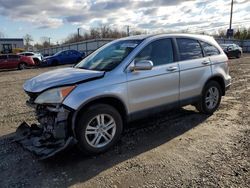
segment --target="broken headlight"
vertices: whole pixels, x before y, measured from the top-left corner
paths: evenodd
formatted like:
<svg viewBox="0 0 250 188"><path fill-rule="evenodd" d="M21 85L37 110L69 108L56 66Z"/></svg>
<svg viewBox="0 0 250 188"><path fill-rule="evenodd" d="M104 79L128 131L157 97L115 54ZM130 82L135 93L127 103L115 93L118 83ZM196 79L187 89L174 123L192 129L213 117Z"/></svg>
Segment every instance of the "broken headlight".
<svg viewBox="0 0 250 188"><path fill-rule="evenodd" d="M51 89L46 91L41 94L36 98L35 103L40 104L57 104L62 102L68 95L76 86L65 86L67 87L62 87Z"/></svg>

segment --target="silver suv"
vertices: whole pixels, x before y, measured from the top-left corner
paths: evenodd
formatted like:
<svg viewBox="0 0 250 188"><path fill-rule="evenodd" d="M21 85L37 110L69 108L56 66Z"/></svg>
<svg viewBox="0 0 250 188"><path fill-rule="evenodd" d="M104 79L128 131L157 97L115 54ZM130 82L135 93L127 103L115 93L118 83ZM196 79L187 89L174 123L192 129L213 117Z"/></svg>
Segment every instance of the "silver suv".
<svg viewBox="0 0 250 188"><path fill-rule="evenodd" d="M191 104L195 106L200 113L211 114L218 108L222 97L232 82L228 72L228 59L221 48L212 37L201 35L177 34L163 34L158 35L135 36L119 39L105 45L90 55L73 67L59 69L44 73L27 81L24 85L24 90L31 97L26 103L36 108L36 114L39 124L29 127L25 122L18 128L18 132L29 136L30 143L24 139L19 142L44 158L51 156L69 146L76 144L84 154L96 154L105 151L117 142L127 122L173 108ZM55 146L49 151L44 148L49 145ZM35 149L38 144L40 150ZM43 147L45 152L40 152Z"/></svg>

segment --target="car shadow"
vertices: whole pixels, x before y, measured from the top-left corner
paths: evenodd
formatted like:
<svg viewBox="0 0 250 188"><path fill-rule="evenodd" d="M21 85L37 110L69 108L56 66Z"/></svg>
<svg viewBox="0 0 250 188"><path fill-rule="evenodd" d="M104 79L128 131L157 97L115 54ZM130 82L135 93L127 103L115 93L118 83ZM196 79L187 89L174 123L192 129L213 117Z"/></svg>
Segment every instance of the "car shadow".
<svg viewBox="0 0 250 188"><path fill-rule="evenodd" d="M172 139L183 134L191 129L192 129L208 118L209 116L190 110L180 109L181 110L176 110L170 113L162 113L156 116L151 117L131 123L127 129L125 130L121 140L119 142L114 148L105 153L98 156L93 157L89 157L83 156L74 148L71 152L67 152L65 156L58 156L53 159L46 162L50 164L52 168L59 166L63 168L65 172L70 172L67 174L71 174L72 181L67 186L73 185L78 182L84 182L90 179L105 170L113 166L159 146L166 143Z"/></svg>
<svg viewBox="0 0 250 188"><path fill-rule="evenodd" d="M17 71L19 69L15 68L13 69L0 69L0 74L2 72L6 72Z"/></svg>
<svg viewBox="0 0 250 188"><path fill-rule="evenodd" d="M41 181L52 182L50 186L53 187L53 183L52 179L55 174L57 179L65 179L65 173L70 181L66 181L59 183L59 187L67 187L78 183L82 183L94 177L100 173L122 162L162 145L192 129L199 125L209 117L209 116L187 109L180 109L170 112L166 112L141 120L130 123L128 128L124 132L121 139L117 145L105 153L95 156L84 156L78 152L77 148L74 148L49 160L41 161L34 159L31 167L26 167L30 164L26 164L25 168L29 169L33 169L36 164L41 167L43 176ZM21 174L19 176L24 176L28 173Z"/></svg>

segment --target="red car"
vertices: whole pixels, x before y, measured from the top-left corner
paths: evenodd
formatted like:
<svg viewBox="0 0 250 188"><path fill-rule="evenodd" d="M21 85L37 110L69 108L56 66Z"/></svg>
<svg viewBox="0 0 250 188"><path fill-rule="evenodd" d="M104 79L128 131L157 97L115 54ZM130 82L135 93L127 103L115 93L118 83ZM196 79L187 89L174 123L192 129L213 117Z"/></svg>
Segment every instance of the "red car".
<svg viewBox="0 0 250 188"><path fill-rule="evenodd" d="M18 68L19 70L26 69L24 68L34 66L36 65L32 58L32 57L17 55L11 54L7 54L9 55L0 55L0 69L5 69Z"/></svg>

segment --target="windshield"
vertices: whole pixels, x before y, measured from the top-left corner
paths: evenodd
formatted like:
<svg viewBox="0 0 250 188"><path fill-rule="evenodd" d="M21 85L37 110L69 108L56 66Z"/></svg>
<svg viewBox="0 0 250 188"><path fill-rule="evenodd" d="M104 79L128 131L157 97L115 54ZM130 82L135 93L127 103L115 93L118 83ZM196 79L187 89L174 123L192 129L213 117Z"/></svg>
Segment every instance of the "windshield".
<svg viewBox="0 0 250 188"><path fill-rule="evenodd" d="M91 70L108 71L112 70L124 60L138 45L142 40L121 40L123 41L119 41L105 45L104 48L101 48L95 52L84 59L74 67L79 68Z"/></svg>
<svg viewBox="0 0 250 188"><path fill-rule="evenodd" d="M56 53L55 52L54 56L57 56L63 52L64 51L60 51Z"/></svg>

